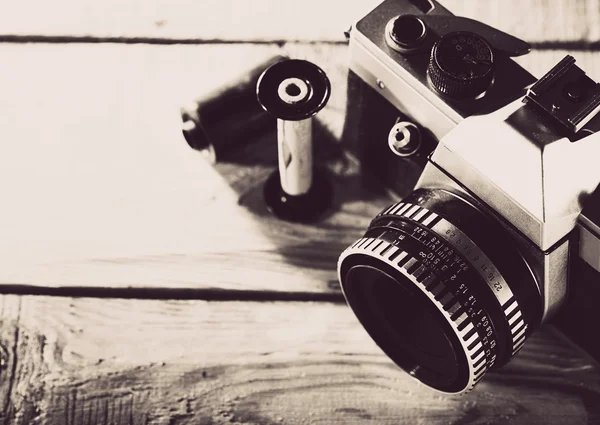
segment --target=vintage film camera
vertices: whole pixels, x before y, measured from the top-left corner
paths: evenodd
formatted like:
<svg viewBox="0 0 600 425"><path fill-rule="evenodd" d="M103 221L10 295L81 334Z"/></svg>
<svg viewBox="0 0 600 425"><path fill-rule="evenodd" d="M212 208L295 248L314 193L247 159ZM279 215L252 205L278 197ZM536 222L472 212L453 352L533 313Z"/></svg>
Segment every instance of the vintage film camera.
<svg viewBox="0 0 600 425"><path fill-rule="evenodd" d="M363 114L370 114L368 131L361 133L355 152L365 169L375 175L402 200L381 212L372 222L364 235L341 254L338 264L339 279L347 302L373 339L395 363L424 384L446 393L464 393L478 383L489 369L503 365L519 352L527 338L542 324L553 318L566 333L593 353L598 353L593 300L600 296L600 191L594 192L600 180L600 134L595 134L600 128L600 87L567 56L538 81L510 58L529 52L527 43L473 20L456 17L438 3L428 0L387 0L351 27L349 41L351 77L362 80L365 98L348 100L359 104ZM416 170L418 181L410 181Z"/></svg>

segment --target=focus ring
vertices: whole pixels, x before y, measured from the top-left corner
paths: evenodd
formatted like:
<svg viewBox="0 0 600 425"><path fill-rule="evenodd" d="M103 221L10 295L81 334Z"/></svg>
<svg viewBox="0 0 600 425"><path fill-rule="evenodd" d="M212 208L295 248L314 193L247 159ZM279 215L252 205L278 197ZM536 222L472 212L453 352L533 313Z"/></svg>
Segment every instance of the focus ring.
<svg viewBox="0 0 600 425"><path fill-rule="evenodd" d="M474 269L478 271L489 287L501 306L511 332L512 348L511 358L521 349L525 341L528 326L525 322L520 306L507 282L490 260L472 240L454 225L434 212L420 206L408 203L399 202L389 207L376 217L388 216L397 216L414 221L423 225L442 237L467 259Z"/></svg>

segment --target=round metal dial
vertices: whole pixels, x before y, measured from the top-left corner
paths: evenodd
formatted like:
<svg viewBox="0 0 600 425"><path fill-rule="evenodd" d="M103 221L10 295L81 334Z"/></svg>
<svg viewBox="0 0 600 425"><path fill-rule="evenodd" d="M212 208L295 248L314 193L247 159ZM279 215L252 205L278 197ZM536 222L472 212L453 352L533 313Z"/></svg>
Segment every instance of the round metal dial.
<svg viewBox="0 0 600 425"><path fill-rule="evenodd" d="M493 74L494 54L490 45L481 37L471 32L452 32L444 36L436 42L432 50L427 73L430 84L441 95L458 100L476 98L489 88L493 80Z"/></svg>

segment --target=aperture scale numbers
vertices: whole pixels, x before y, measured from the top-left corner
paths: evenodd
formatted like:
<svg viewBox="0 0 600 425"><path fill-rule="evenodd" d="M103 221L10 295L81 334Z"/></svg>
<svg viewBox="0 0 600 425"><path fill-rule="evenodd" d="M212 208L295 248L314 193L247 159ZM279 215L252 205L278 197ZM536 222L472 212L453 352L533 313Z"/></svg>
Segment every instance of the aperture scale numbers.
<svg viewBox="0 0 600 425"><path fill-rule="evenodd" d="M478 330L487 360L487 369L491 368L495 362L497 357L496 349L497 345L496 333L486 312L478 306L477 299L474 294L470 293L469 287L463 282L468 281L469 277L464 275L468 274L470 268L468 263L462 259L460 255L442 239L428 229L419 226L415 226L411 236L426 247L428 251L422 250L417 254L423 264L434 269L434 273L448 286L462 306L463 309Z"/></svg>
<svg viewBox="0 0 600 425"><path fill-rule="evenodd" d="M445 240L437 236L434 232L412 221L402 220L399 228L390 228L380 236L395 245L410 252L435 277L434 282L426 288L435 295L461 331L471 322L474 330L467 332L465 341L471 339L475 331L480 336L469 346L474 349L480 342L482 346L470 356L474 361L475 381L483 376L483 372L493 366L497 358L497 337L486 311L480 307L476 297L464 282L472 280L474 276L479 276L452 246Z"/></svg>

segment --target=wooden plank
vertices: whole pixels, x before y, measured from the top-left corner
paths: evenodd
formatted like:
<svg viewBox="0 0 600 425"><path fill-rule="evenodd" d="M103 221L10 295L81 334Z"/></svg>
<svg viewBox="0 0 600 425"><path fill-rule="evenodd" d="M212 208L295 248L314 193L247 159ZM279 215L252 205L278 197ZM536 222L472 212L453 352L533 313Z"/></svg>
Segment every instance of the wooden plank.
<svg viewBox="0 0 600 425"><path fill-rule="evenodd" d="M255 303L233 302L108 300L35 297L21 297L18 358L19 376L13 387L10 423L64 424L229 423L253 424L290 423L429 423L593 424L600 420L600 372L582 354L550 328L546 328L530 339L517 357L502 370L489 373L475 390L462 397L444 396L420 385L395 367L378 349L345 306L321 303ZM15 303L19 297L3 297ZM15 314L3 311L4 318ZM2 328L16 330L8 324Z"/></svg>
<svg viewBox="0 0 600 425"><path fill-rule="evenodd" d="M514 60L526 69L536 77L540 78L569 53L576 59L577 65L585 71L592 78L596 81L600 81L600 56L594 52L589 52L561 50L548 50L538 51L534 50L528 55L516 58Z"/></svg>
<svg viewBox="0 0 600 425"><path fill-rule="evenodd" d="M343 41L343 31L378 4L380 0L354 1L330 0L326 2L315 0L304 0L301 7L292 0L264 0L248 2L243 0L177 0L166 3L159 0L143 1L129 1L55 0L51 2L37 0L26 2L13 2L0 13L0 27L3 35L40 35L45 36L108 37L203 40L292 40ZM456 14L477 19L531 42L578 40L597 42L600 38L600 9L598 0L536 0L532 1L508 0L443 0L443 4Z"/></svg>
<svg viewBox="0 0 600 425"><path fill-rule="evenodd" d="M600 39L600 5L597 1L579 0L572 1L564 0L531 0L527 1L511 0L507 1L473 0L443 0L442 3L456 15L469 17L481 21L527 41L542 44L547 41L596 41Z"/></svg>
<svg viewBox="0 0 600 425"><path fill-rule="evenodd" d="M0 321L0 420L6 421L11 417L15 415L17 411L24 409L23 405L19 400L15 400L11 397L15 387L19 385L20 371L18 367L18 363L23 353L19 352L19 344L20 334L19 329L20 303L20 299L16 297L9 297L0 300L0 314L2 318Z"/></svg>
<svg viewBox="0 0 600 425"><path fill-rule="evenodd" d="M238 196L203 159L184 142L180 129L179 107L187 100L239 73L239 67L279 51L275 46L205 46L201 47L95 46L2 45L2 53L14 60L10 69L4 69L0 107L7 112L0 119L0 161L2 208L0 215L0 282L7 283L59 286L137 286L249 288L328 291L327 282L336 278L329 265L335 263L334 255L358 235L368 220L381 206L349 205L318 227L301 226L302 233L296 234L267 216L256 221L257 215L237 206ZM335 48L336 61L325 62L331 51L317 48L303 51L324 67L333 80L343 82L344 49ZM324 116L330 116L330 131L340 133L345 93L342 88L333 95ZM300 258L286 261L286 252L300 252ZM308 278L297 265L315 270ZM207 63L218 63L219 67L206 67ZM301 48L293 56L302 56ZM318 252L329 252L319 258Z"/></svg>
<svg viewBox="0 0 600 425"><path fill-rule="evenodd" d="M240 194L183 141L180 131L179 105L236 75L242 68L280 51L294 57L307 58L322 66L332 81L333 93L328 105L318 118L336 140L342 136L346 98L346 48L342 46L310 46L291 44L283 46L162 46L1 44L0 54L11 67L0 70L0 140L0 283L57 287L219 288L253 290L327 292L337 289L334 267L340 250L360 235L369 221L388 201L364 191L352 170L336 179L338 210L316 226L291 226L269 216L260 199L260 180L268 169L248 172L257 180L240 203ZM539 77L567 52L535 52L519 60ZM600 79L599 56L581 52L576 55L578 62L591 76Z"/></svg>

